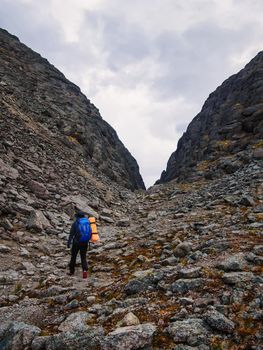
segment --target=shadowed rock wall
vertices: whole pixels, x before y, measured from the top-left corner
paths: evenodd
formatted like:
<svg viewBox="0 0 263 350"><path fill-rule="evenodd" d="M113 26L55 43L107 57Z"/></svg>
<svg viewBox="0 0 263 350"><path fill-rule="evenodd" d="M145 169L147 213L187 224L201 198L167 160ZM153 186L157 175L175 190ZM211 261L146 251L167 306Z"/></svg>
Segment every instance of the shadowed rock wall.
<svg viewBox="0 0 263 350"><path fill-rule="evenodd" d="M201 111L192 121L178 143L177 149L169 158L166 171L163 171L159 183L167 182L178 177L178 180L193 179L204 176L209 178L219 176L223 173L232 173L251 160L251 157L262 157L263 119L263 52L261 52L238 73L229 78L209 96Z"/></svg>
<svg viewBox="0 0 263 350"><path fill-rule="evenodd" d="M66 79L63 74L42 57L21 43L19 39L0 29L0 88L1 96L7 96L12 99L13 105L32 119L50 130L54 136L62 140L71 147L75 148L80 155L92 161L93 166L99 169L102 173L118 183L132 190L145 188L137 163L119 139L114 129L105 121L101 117L98 109L83 95L78 87Z"/></svg>

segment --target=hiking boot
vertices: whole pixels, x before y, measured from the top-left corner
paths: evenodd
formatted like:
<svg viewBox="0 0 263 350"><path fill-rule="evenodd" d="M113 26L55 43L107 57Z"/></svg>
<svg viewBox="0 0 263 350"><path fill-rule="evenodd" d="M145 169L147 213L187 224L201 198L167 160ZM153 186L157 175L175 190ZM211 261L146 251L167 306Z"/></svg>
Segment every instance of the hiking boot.
<svg viewBox="0 0 263 350"><path fill-rule="evenodd" d="M88 275L87 271L83 271L83 279L85 279L89 276Z"/></svg>

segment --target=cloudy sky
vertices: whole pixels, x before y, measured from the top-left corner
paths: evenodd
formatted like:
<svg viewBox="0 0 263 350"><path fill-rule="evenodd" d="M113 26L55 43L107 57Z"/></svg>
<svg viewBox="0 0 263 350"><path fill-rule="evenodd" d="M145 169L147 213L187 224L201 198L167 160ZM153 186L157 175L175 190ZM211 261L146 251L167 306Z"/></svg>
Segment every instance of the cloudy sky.
<svg viewBox="0 0 263 350"><path fill-rule="evenodd" d="M102 117L106 120L117 130L119 137L137 160L147 187L158 179L178 141L188 124L199 111L208 95L229 76L237 72L263 48L263 0L0 0L0 26L18 36L20 40L45 57L65 74L67 78L76 83L87 96L100 110Z"/></svg>

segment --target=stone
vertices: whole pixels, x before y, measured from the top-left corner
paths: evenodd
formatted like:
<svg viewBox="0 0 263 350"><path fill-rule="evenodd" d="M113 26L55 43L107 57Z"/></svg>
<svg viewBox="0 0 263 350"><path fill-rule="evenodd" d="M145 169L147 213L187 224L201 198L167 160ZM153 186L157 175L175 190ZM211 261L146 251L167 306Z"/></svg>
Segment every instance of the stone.
<svg viewBox="0 0 263 350"><path fill-rule="evenodd" d="M216 268L226 271L242 271L244 268L246 264L243 255L232 255L234 256L230 256L221 261L217 263L216 264Z"/></svg>
<svg viewBox="0 0 263 350"><path fill-rule="evenodd" d="M40 328L20 322L8 322L0 325L0 341L1 349L6 350L23 350L28 348L31 344L34 338L40 334L41 330Z"/></svg>
<svg viewBox="0 0 263 350"><path fill-rule="evenodd" d="M57 334L49 336L39 336L34 339L32 343L32 350L58 350L62 349L79 350L85 349L94 350L100 349L100 343L104 336L104 332L102 327L98 326L94 327L89 327L84 331L64 332Z"/></svg>
<svg viewBox="0 0 263 350"><path fill-rule="evenodd" d="M3 223L3 227L5 230L12 231L13 230L13 226L9 220L7 219L5 219Z"/></svg>
<svg viewBox="0 0 263 350"><path fill-rule="evenodd" d="M153 336L156 331L156 326L151 323L142 324L142 325L123 327L118 328L112 332L109 333L101 342L101 346L102 350L131 350L148 349L152 348L152 344Z"/></svg>
<svg viewBox="0 0 263 350"><path fill-rule="evenodd" d="M89 204L89 200L83 196L79 195L72 195L65 198L64 199L65 206L72 203L77 210L81 210L82 211L89 216L90 216L94 217L98 219L99 218L99 214L92 208L91 208Z"/></svg>
<svg viewBox="0 0 263 350"><path fill-rule="evenodd" d="M79 301L76 299L73 300L65 306L65 309L68 310L74 309L78 307L79 305Z"/></svg>
<svg viewBox="0 0 263 350"><path fill-rule="evenodd" d="M174 251L174 255L177 257L184 257L188 255L191 251L191 248L192 246L190 242L183 242L179 244L178 244L175 249Z"/></svg>
<svg viewBox="0 0 263 350"><path fill-rule="evenodd" d="M68 316L64 322L62 322L58 328L59 331L64 332L71 332L84 331L88 329L87 322L88 320L92 319L93 316L92 316L86 312L82 311L74 313L73 313Z"/></svg>
<svg viewBox="0 0 263 350"><path fill-rule="evenodd" d="M180 279L173 283L172 282L171 289L173 293L186 293L191 290L197 290L204 285L205 285L205 280L202 278L196 278L192 279Z"/></svg>
<svg viewBox="0 0 263 350"><path fill-rule="evenodd" d="M234 332L235 327L235 323L230 320L224 316L224 315L219 312L215 310L214 311L210 311L204 315L204 319L207 324L212 328L216 330L221 332L230 334Z"/></svg>
<svg viewBox="0 0 263 350"><path fill-rule="evenodd" d="M181 321L177 321L169 324L167 331L174 341L178 343L186 343L187 345L194 346L199 345L205 342L207 338L208 332L204 325L204 323L202 319L194 318L189 318L189 319Z"/></svg>
<svg viewBox="0 0 263 350"><path fill-rule="evenodd" d="M38 182L34 180L30 180L28 183L28 186L33 193L38 197L45 199L47 199L49 197L49 193L46 188L46 186L42 183Z"/></svg>
<svg viewBox="0 0 263 350"><path fill-rule="evenodd" d="M185 279L197 278L200 277L201 271L201 267L195 267L193 268L183 269L179 271L179 274L180 278Z"/></svg>
<svg viewBox="0 0 263 350"><path fill-rule="evenodd" d="M104 221L108 223L113 224L114 222L114 221L111 217L105 216L100 215L100 220Z"/></svg>
<svg viewBox="0 0 263 350"><path fill-rule="evenodd" d="M0 174L6 177L7 178L16 180L18 178L19 174L19 172L14 168L7 163L0 159Z"/></svg>
<svg viewBox="0 0 263 350"><path fill-rule="evenodd" d="M103 208L100 213L101 216L104 216L111 217L113 213L111 209Z"/></svg>
<svg viewBox="0 0 263 350"><path fill-rule="evenodd" d="M253 151L253 157L256 159L262 160L263 158L263 148L261 147L262 148L258 148Z"/></svg>
<svg viewBox="0 0 263 350"><path fill-rule="evenodd" d="M134 313L130 312L118 323L118 325L116 326L120 327L131 326L135 326L140 324L140 320L138 318Z"/></svg>
<svg viewBox="0 0 263 350"><path fill-rule="evenodd" d="M253 197L250 196L250 195L246 195L242 197L239 203L242 205L247 206L254 206L256 204L253 198Z"/></svg>
<svg viewBox="0 0 263 350"><path fill-rule="evenodd" d="M253 279L254 276L253 273L249 272L231 272L229 273L225 273L222 277L224 283L231 285L243 285L249 282Z"/></svg>
<svg viewBox="0 0 263 350"><path fill-rule="evenodd" d="M37 210L33 210L30 215L27 222L27 227L30 229L41 232L44 229L49 227L50 225L49 221L48 220L42 212L43 211Z"/></svg>
<svg viewBox="0 0 263 350"><path fill-rule="evenodd" d="M148 285L142 281L138 279L134 279L134 280L129 281L126 285L124 289L125 294L129 296L130 295L132 295L140 293L145 291L148 289Z"/></svg>
<svg viewBox="0 0 263 350"><path fill-rule="evenodd" d="M128 218L123 218L121 219L116 222L116 226L123 227L129 227L130 225L130 219Z"/></svg>
<svg viewBox="0 0 263 350"><path fill-rule="evenodd" d="M28 257L26 258L30 257L30 253L26 248L22 247L20 249L20 256L23 257Z"/></svg>
<svg viewBox="0 0 263 350"><path fill-rule="evenodd" d="M12 205L14 211L16 211L23 214L29 214L34 210L32 206L26 205L22 203L17 202Z"/></svg>
<svg viewBox="0 0 263 350"><path fill-rule="evenodd" d="M6 254L7 253L11 252L11 248L5 245L1 244L0 245L0 253Z"/></svg>

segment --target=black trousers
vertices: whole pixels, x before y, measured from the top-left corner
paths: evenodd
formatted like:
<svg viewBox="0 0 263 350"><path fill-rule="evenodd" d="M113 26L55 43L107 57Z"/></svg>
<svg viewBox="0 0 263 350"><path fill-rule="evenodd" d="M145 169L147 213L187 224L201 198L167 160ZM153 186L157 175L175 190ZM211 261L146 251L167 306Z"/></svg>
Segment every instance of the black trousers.
<svg viewBox="0 0 263 350"><path fill-rule="evenodd" d="M73 243L71 250L71 259L69 264L70 272L71 273L73 274L75 270L76 260L78 252L80 252L81 262L83 271L87 271L88 267L87 263L86 256L88 245L88 243L75 243L77 242Z"/></svg>

